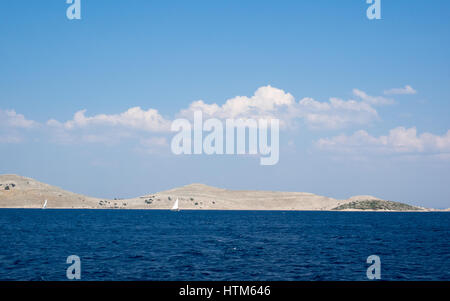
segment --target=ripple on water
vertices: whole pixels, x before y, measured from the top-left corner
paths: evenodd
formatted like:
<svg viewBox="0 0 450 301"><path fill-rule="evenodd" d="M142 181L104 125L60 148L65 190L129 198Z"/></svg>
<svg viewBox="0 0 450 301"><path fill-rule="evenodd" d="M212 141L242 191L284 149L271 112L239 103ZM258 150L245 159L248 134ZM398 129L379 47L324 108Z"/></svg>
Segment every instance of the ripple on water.
<svg viewBox="0 0 450 301"><path fill-rule="evenodd" d="M367 266L365 260L370 254L380 255L382 262L382 277L386 280L450 280L450 245L448 241L450 222L448 213L401 213L389 214L342 212L283 212L183 211L176 214L164 211L56 210L2 210L0 216L0 280L65 280L66 257L73 254L80 256L82 263L82 280L364 280Z"/></svg>

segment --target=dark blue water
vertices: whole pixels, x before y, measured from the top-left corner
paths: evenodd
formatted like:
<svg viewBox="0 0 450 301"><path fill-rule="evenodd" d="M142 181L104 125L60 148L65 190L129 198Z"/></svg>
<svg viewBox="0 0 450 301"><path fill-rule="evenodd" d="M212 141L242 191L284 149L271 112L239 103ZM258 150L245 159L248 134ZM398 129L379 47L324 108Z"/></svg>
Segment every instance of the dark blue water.
<svg viewBox="0 0 450 301"><path fill-rule="evenodd" d="M81 258L81 280L366 280L367 257L373 254L381 257L381 277L385 280L450 280L450 213L371 213L349 212L258 212L184 211L176 213L165 211L121 210L21 210L1 209L0 214L0 280L66 280L66 256L77 255Z"/></svg>

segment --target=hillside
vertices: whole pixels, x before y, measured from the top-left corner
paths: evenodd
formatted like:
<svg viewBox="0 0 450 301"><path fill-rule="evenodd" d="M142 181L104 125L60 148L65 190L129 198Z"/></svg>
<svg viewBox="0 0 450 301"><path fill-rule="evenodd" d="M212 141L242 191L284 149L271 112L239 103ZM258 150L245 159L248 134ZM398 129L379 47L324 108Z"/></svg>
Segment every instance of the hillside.
<svg viewBox="0 0 450 301"><path fill-rule="evenodd" d="M48 200L47 207L50 208L95 208L98 204L99 200L97 199L66 191L60 188L42 183L30 178L23 177L15 175L0 175L0 208L41 208L43 205L45 200Z"/></svg>
<svg viewBox="0 0 450 301"><path fill-rule="evenodd" d="M170 208L177 197L180 201L180 207L183 209L196 209L235 210L329 210L346 202L331 198L310 193L296 192L286 192L238 190L228 190L209 186L201 184L192 184L177 188L142 197L140 199L146 199L148 204L145 208ZM138 199L128 200L131 206L139 201L139 197Z"/></svg>

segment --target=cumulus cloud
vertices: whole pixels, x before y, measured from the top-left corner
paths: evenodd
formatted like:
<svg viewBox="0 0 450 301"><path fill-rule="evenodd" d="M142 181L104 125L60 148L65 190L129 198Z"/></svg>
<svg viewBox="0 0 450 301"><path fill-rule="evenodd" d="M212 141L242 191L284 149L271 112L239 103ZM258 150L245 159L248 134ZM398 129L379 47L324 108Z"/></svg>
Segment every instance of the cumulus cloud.
<svg viewBox="0 0 450 301"><path fill-rule="evenodd" d="M35 128L39 125L36 121L26 119L24 115L16 113L14 110L0 110L0 144L13 144L22 142L24 139L24 130L27 131L31 129Z"/></svg>
<svg viewBox="0 0 450 301"><path fill-rule="evenodd" d="M403 88L395 88L387 90L384 91L384 94L387 95L410 95L415 94L418 92L409 85L407 85Z"/></svg>
<svg viewBox="0 0 450 301"><path fill-rule="evenodd" d="M294 125L298 120L302 120L309 126L313 128L324 128L328 129L341 128L353 124L365 124L378 119L377 111L373 108L367 99L371 98L378 99L367 95L361 91L361 95L365 95L366 99L362 101L350 100L344 100L337 98L330 98L329 101L323 102L316 101L312 98L304 98L296 102L294 96L280 89L268 86L258 88L252 97L243 96L239 96L226 100L223 105L214 104L208 104L201 100L193 102L188 108L180 112L180 117L192 118L195 111L201 111L208 117L212 117L221 119L234 118L270 119L275 118L280 119L280 125L285 128Z"/></svg>
<svg viewBox="0 0 450 301"><path fill-rule="evenodd" d="M24 115L16 113L14 110L0 110L0 125L3 129L4 127L15 128L21 128L28 129L37 126L37 123L34 121L26 119Z"/></svg>
<svg viewBox="0 0 450 301"><path fill-rule="evenodd" d="M274 88L270 86L267 86L258 88L252 97L243 96L237 96L228 100L221 106L215 103L211 104L207 104L202 100L194 101L187 109L181 110L179 115L182 117L191 118L195 111L202 111L207 117L224 119L229 118L237 119L240 118L252 118L256 119L261 118L276 118L282 111L287 109L295 103L295 99L291 94L287 93L280 89Z"/></svg>
<svg viewBox="0 0 450 301"><path fill-rule="evenodd" d="M355 89L354 93L362 100L345 100L331 97L328 101L322 102L309 98L303 98L297 102L292 94L269 85L258 88L252 96L238 96L225 100L224 104L208 103L202 100L193 101L186 109L179 110L177 117L192 119L195 111L203 111L204 118L233 119L279 119L281 128L287 128L295 126L299 122L303 122L310 127L316 129L335 129L353 125L359 125L366 124L378 119L377 111L371 105L376 104L386 104L390 101L382 97L369 96L365 92ZM47 122L48 126L69 131L77 129L90 129L98 127L112 127L146 131L151 132L169 132L171 121L164 118L154 109L143 110L139 107L134 107L120 114L100 114L92 116L86 116L86 110L77 111L71 120L62 122L52 119Z"/></svg>
<svg viewBox="0 0 450 301"><path fill-rule="evenodd" d="M428 133L423 133L418 135L416 127L408 128L402 127L398 127L389 131L388 135L376 137L372 136L367 132L363 130L358 131L349 136L345 135L341 135L330 138L324 138L317 141L316 146L320 149L334 152L351 153L351 154L360 153L411 154L450 154L450 130L445 134L441 136Z"/></svg>
<svg viewBox="0 0 450 301"><path fill-rule="evenodd" d="M202 100L194 101L185 109L180 110L175 116L191 119L196 111L203 111L204 118L233 119L278 119L282 129L293 128L302 123L313 129L338 129L350 126L368 124L379 119L377 111L373 106L393 103L391 99L378 96L372 96L358 89L353 89L353 94L357 98L348 100L332 97L325 101L320 101L307 97L301 99L297 101L293 95L283 90L268 85L258 88L252 96L238 96L225 100L223 104L209 103ZM45 131L49 131L53 140L64 143L74 143L78 142L93 143L115 144L126 139L140 139L144 136L166 134L170 133L171 120L163 117L156 109L150 108L145 110L140 107L133 107L123 112L115 114L103 114L89 115L86 110L81 110L75 113L72 119L64 121L53 119L48 120L44 126L39 126ZM14 111L0 111L0 125L4 128L32 128L40 124L28 119ZM14 141L11 137L3 141Z"/></svg>
<svg viewBox="0 0 450 301"><path fill-rule="evenodd" d="M108 145L116 145L123 141L138 141L143 137L159 133L169 133L170 129L170 121L161 116L156 109L152 109L144 110L139 107L133 107L119 114L101 114L90 116L86 115L86 110L82 110L75 113L72 119L62 122L52 119L47 121L46 125L51 131L51 137L53 141L64 144L85 143L96 143Z"/></svg>
<svg viewBox="0 0 450 301"><path fill-rule="evenodd" d="M75 113L73 119L65 122L61 123L53 119L48 121L47 125L55 127L62 127L68 130L80 128L86 128L90 126L108 126L129 128L134 129L153 132L159 132L168 131L170 128L170 122L162 117L156 109L143 110L139 107L133 107L122 113L109 115L105 114L94 115L90 117L85 115L86 110L82 110Z"/></svg>

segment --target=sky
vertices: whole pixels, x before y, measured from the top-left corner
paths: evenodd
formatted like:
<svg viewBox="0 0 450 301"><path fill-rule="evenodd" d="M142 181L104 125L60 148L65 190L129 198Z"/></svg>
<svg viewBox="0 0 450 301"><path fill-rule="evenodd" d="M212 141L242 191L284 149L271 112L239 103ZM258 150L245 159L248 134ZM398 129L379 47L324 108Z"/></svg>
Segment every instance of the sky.
<svg viewBox="0 0 450 301"><path fill-rule="evenodd" d="M364 0L332 1L268 1L264 0L172 1L131 1L81 0L81 20L69 20L66 16L66 0L36 1L0 1L0 174L17 174L33 178L75 192L103 198L132 197L197 182L230 189L302 191L343 199L356 195L374 195L384 199L437 208L450 207L450 14L449 1L381 0L381 20L369 20L365 14L369 4ZM201 110L210 117L222 119L270 116L281 120L279 162L272 166L260 166L258 156L216 155L174 155L170 148L171 138L170 123L177 118L190 115L195 110Z"/></svg>

